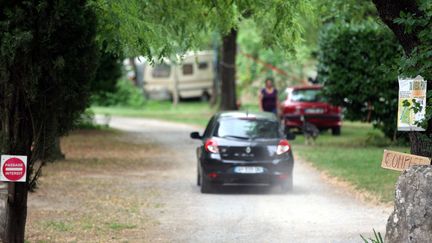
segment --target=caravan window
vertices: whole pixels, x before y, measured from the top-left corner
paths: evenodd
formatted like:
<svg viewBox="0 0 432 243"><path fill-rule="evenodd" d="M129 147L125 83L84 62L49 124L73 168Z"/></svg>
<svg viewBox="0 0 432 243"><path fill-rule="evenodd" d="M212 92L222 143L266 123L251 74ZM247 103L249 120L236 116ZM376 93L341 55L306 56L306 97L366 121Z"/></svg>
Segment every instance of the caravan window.
<svg viewBox="0 0 432 243"><path fill-rule="evenodd" d="M203 70L208 68L208 63L206 62L200 62L198 65L198 69Z"/></svg>
<svg viewBox="0 0 432 243"><path fill-rule="evenodd" d="M165 63L161 63L163 64L158 64L154 66L152 73L152 76L155 78L164 78L169 77L171 72L171 66Z"/></svg>
<svg viewBox="0 0 432 243"><path fill-rule="evenodd" d="M193 65L191 64L185 64L182 66L183 74L184 75L192 75L193 73Z"/></svg>

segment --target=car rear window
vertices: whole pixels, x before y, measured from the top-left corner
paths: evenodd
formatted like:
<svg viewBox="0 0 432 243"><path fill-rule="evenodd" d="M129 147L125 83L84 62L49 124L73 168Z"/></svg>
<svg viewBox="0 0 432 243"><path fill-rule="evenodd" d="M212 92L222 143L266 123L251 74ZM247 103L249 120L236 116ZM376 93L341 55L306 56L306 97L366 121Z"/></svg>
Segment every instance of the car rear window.
<svg viewBox="0 0 432 243"><path fill-rule="evenodd" d="M220 120L215 130L215 136L219 137L244 139L269 138L278 138L279 132L279 126L278 122L261 119L253 119L231 118L226 118Z"/></svg>
<svg viewBox="0 0 432 243"><path fill-rule="evenodd" d="M293 90L291 96L291 101L302 102L319 102L323 101L322 95L321 94L321 90L317 89L299 89L297 90Z"/></svg>

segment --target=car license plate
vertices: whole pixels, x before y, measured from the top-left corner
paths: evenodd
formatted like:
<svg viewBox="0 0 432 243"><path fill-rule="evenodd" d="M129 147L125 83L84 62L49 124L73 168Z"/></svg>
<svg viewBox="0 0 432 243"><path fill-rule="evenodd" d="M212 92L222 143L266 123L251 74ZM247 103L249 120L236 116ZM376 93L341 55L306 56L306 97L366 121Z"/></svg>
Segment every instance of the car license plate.
<svg viewBox="0 0 432 243"><path fill-rule="evenodd" d="M263 173L264 171L263 167L244 166L243 166L237 166L236 168L235 166L234 172L237 173L248 174L252 174Z"/></svg>
<svg viewBox="0 0 432 243"><path fill-rule="evenodd" d="M305 109L305 113L310 114L320 114L324 113L324 110L320 108L308 108L310 109Z"/></svg>

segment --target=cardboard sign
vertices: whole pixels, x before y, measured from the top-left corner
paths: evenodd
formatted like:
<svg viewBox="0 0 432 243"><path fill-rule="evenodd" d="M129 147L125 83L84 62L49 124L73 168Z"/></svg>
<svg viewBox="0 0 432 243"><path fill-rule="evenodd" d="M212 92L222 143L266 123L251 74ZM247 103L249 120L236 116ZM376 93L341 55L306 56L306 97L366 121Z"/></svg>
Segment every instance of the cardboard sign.
<svg viewBox="0 0 432 243"><path fill-rule="evenodd" d="M411 166L414 165L429 165L431 164L431 160L430 158L414 155L398 152L394 151L384 150L383 158L381 166L383 168L400 171L403 171L407 169Z"/></svg>
<svg viewBox="0 0 432 243"><path fill-rule="evenodd" d="M25 182L26 180L27 162L27 156L4 155L1 155L0 181L19 182Z"/></svg>
<svg viewBox="0 0 432 243"><path fill-rule="evenodd" d="M415 79L399 79L399 89L398 108L398 112L397 127L398 131L424 131L424 129L415 124L416 122L420 122L425 119L426 107L426 103L427 81L423 79L424 78L418 75ZM420 110L416 112L412 109L415 103L420 104ZM409 104L407 106L403 104Z"/></svg>

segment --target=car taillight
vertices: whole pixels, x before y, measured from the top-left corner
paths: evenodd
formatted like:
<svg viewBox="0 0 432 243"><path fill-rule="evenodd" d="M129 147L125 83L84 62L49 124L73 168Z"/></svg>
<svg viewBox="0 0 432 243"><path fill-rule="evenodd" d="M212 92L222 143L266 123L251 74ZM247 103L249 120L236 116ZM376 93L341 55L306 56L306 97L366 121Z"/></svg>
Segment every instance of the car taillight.
<svg viewBox="0 0 432 243"><path fill-rule="evenodd" d="M284 140L280 140L279 144L278 144L276 153L279 155L280 155L289 151L290 147L289 142L287 140L283 139Z"/></svg>
<svg viewBox="0 0 432 243"><path fill-rule="evenodd" d="M331 113L337 114L341 113L341 108L338 106L331 106Z"/></svg>
<svg viewBox="0 0 432 243"><path fill-rule="evenodd" d="M293 106L287 106L284 108L284 112L287 113L294 113L296 110L297 109Z"/></svg>
<svg viewBox="0 0 432 243"><path fill-rule="evenodd" d="M217 141L211 140L213 139L208 139L205 143L205 147L206 151L213 153L218 153L219 151L218 146L216 142Z"/></svg>

